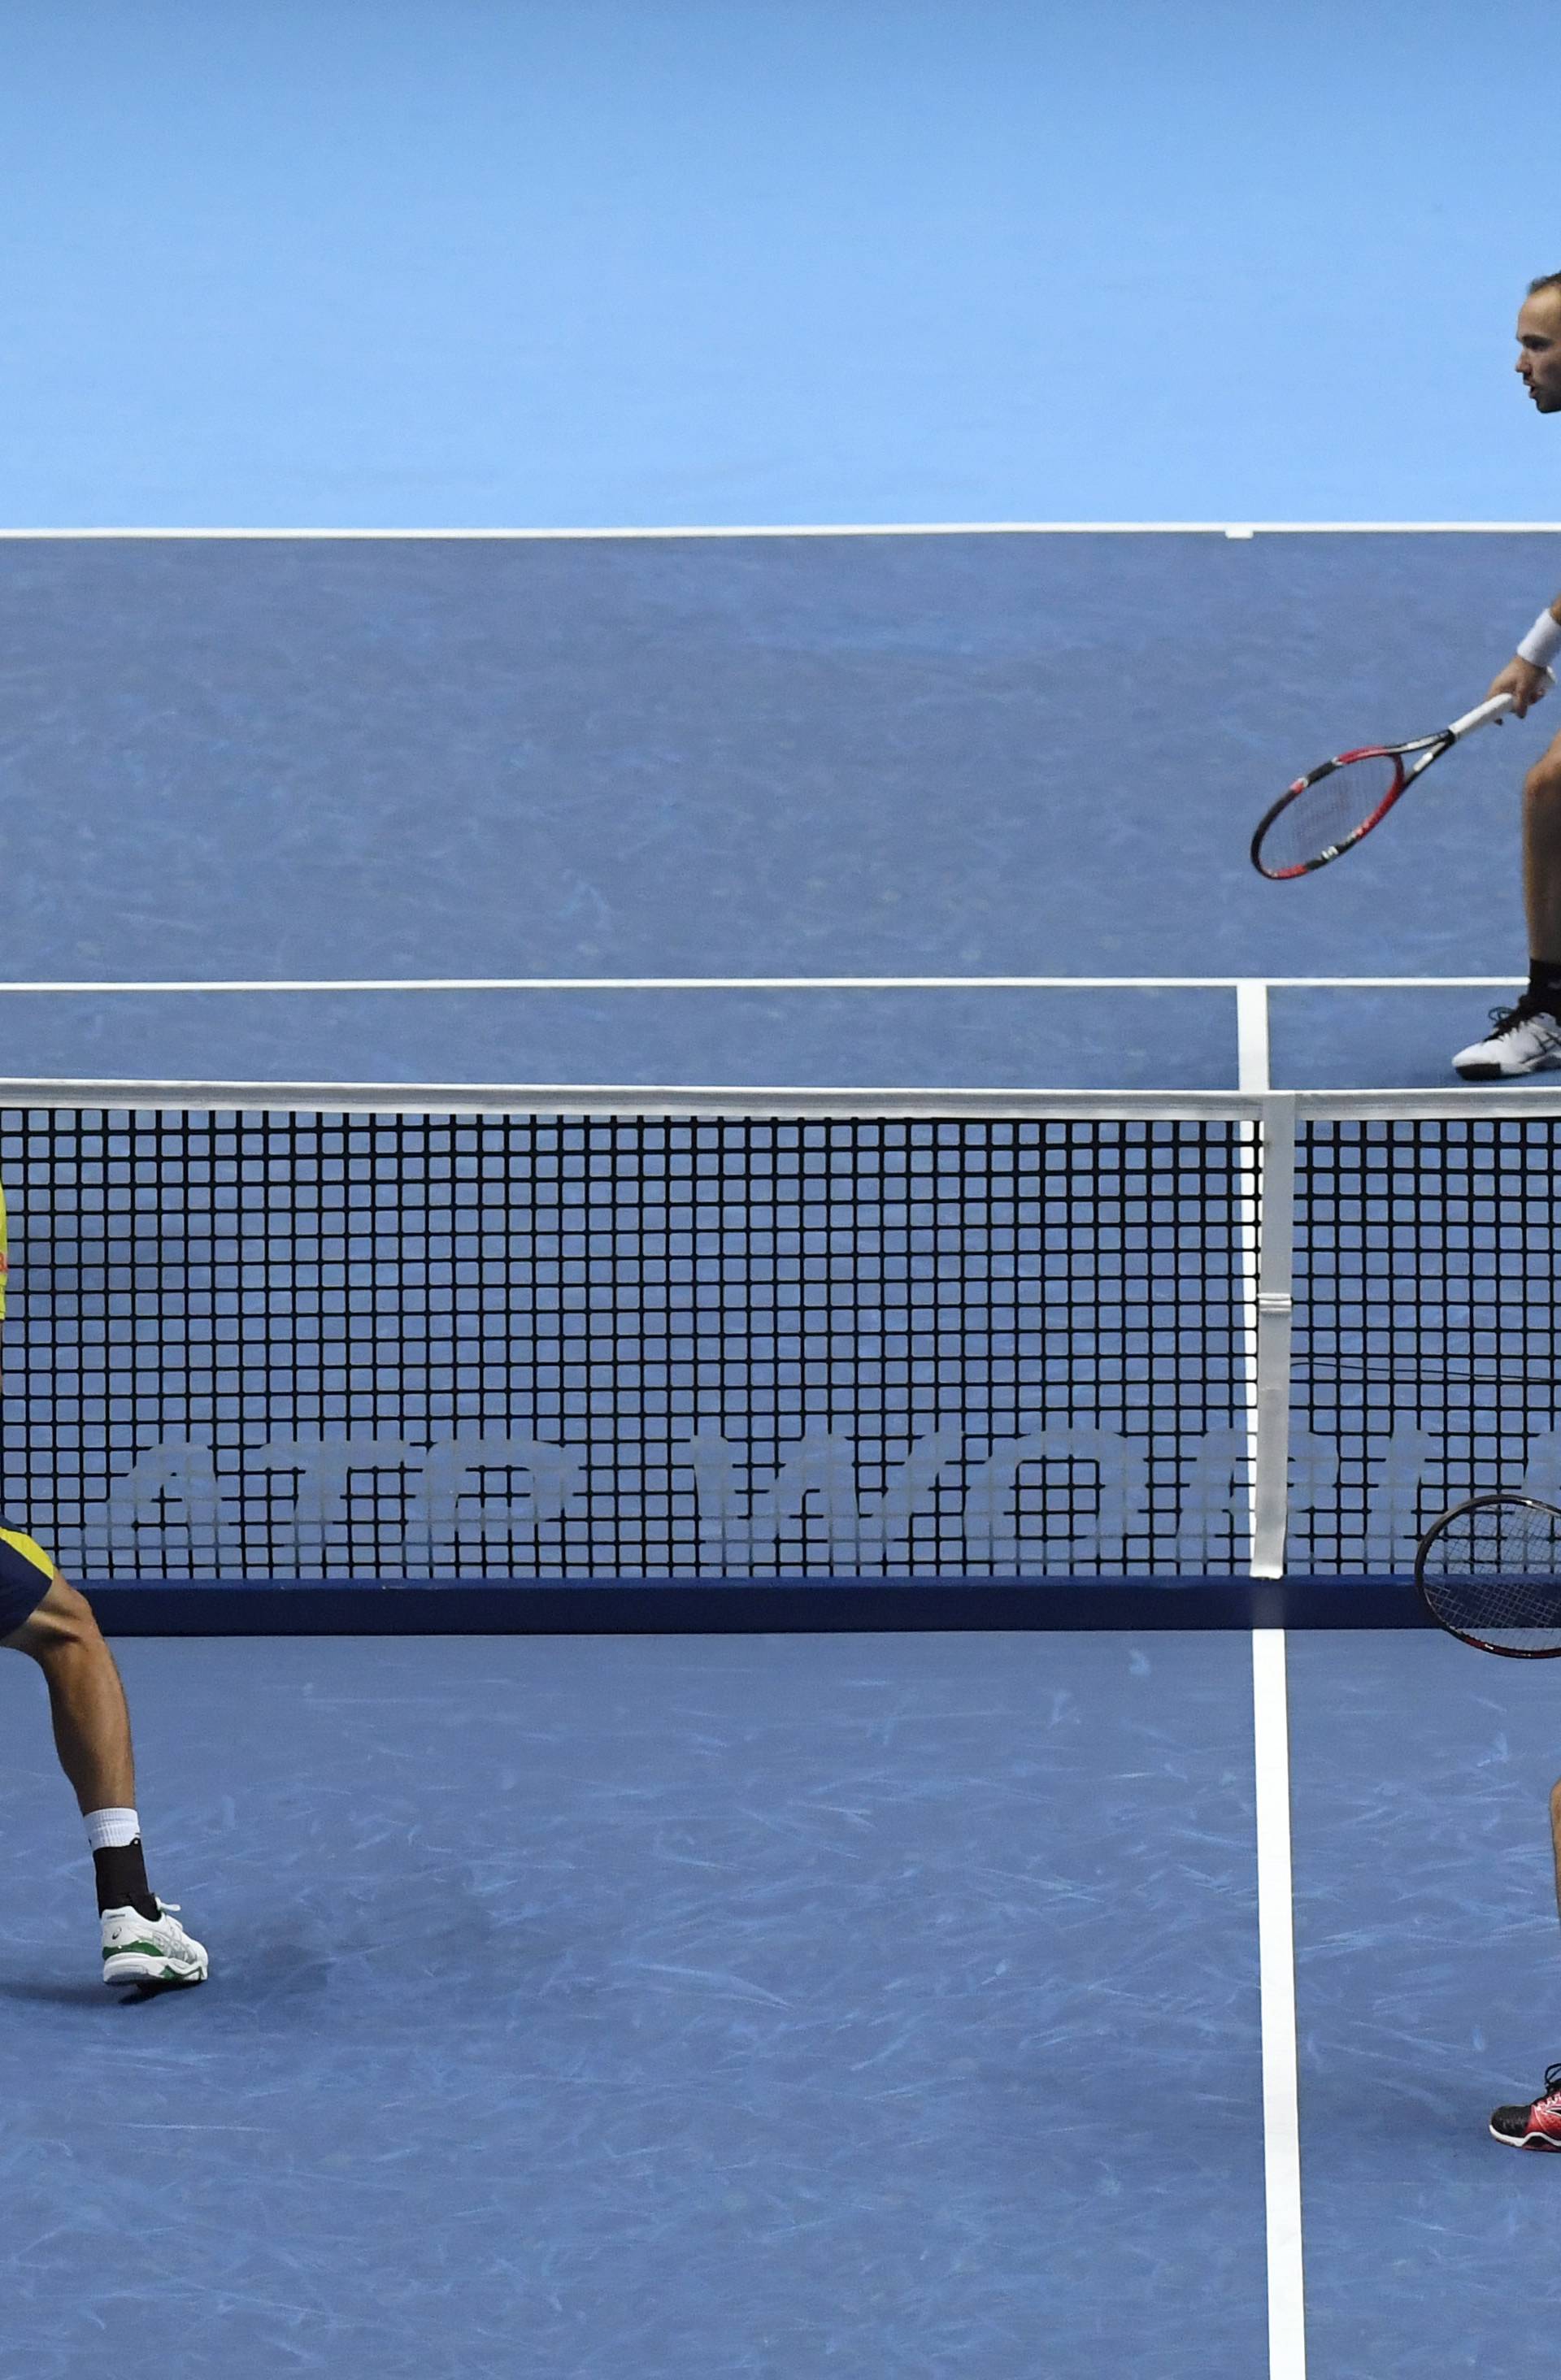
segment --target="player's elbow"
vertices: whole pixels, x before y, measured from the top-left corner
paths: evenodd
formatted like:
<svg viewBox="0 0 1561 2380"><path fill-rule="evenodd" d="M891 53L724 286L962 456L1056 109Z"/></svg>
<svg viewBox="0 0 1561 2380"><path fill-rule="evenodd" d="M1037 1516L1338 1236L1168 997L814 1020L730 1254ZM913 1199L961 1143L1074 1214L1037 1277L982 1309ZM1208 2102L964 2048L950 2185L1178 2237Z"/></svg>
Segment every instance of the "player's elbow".
<svg viewBox="0 0 1561 2380"><path fill-rule="evenodd" d="M1553 1832L1558 1840L1561 1840L1561 1779L1552 1787L1550 1797L1550 1810Z"/></svg>

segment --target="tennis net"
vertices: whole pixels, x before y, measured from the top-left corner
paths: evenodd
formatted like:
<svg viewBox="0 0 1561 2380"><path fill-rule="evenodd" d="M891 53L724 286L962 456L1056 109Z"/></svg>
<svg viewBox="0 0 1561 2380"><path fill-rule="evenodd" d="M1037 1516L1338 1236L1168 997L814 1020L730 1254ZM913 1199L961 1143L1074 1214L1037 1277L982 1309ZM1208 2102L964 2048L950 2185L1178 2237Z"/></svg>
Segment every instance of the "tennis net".
<svg viewBox="0 0 1561 2380"><path fill-rule="evenodd" d="M1407 1568L1422 1521L1475 1487L1561 1479L1555 1325L1561 1100L1483 1093L1430 1114L1421 1095L712 1093L14 1084L0 1086L0 1168L12 1212L12 1311L6 1342L6 1510L88 1580L998 1578L1235 1575L1251 1564L1265 1467L1294 1571L1337 1575ZM1259 1242L1281 1169L1295 1200L1262 1261ZM1281 1361L1281 1427L1262 1385ZM1264 1333L1293 1293L1294 1336Z"/></svg>

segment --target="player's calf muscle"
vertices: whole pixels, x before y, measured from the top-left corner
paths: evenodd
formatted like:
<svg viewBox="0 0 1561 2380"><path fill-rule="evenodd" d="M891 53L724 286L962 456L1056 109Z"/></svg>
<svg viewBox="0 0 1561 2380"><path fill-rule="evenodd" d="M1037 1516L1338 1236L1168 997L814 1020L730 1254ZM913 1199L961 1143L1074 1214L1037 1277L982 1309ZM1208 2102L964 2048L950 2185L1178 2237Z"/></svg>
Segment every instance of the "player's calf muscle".
<svg viewBox="0 0 1561 2380"><path fill-rule="evenodd" d="M1524 785L1524 885L1531 961L1561 962L1561 749L1555 744L1526 775Z"/></svg>

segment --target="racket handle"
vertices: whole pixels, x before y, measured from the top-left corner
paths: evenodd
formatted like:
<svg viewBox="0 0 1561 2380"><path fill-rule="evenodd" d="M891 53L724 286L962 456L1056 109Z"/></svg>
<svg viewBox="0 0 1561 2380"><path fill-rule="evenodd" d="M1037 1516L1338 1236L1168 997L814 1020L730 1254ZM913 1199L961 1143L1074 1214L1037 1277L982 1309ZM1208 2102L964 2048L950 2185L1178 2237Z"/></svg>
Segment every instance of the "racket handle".
<svg viewBox="0 0 1561 2380"><path fill-rule="evenodd" d="M1452 722L1446 733L1452 739L1457 739L1474 729L1500 719L1512 710L1515 698L1509 693L1503 693L1487 700L1474 710Z"/></svg>

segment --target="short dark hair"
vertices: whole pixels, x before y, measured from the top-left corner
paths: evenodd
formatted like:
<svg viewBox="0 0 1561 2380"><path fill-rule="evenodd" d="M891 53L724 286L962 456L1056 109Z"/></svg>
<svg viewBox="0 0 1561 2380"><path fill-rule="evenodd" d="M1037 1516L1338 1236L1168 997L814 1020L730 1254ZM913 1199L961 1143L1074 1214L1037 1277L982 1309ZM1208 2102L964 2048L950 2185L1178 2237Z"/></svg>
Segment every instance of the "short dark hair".
<svg viewBox="0 0 1561 2380"><path fill-rule="evenodd" d="M1531 297L1544 289L1555 289L1561 292L1561 271L1541 275L1531 281L1528 286L1528 295Z"/></svg>

